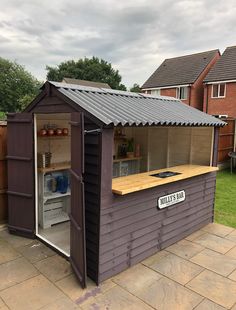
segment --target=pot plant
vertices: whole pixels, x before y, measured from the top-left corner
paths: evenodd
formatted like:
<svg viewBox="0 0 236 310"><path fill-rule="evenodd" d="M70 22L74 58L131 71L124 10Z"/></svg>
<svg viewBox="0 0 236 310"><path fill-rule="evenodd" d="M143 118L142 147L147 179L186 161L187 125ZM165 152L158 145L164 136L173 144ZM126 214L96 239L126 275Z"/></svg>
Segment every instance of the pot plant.
<svg viewBox="0 0 236 310"><path fill-rule="evenodd" d="M128 140L127 151L127 157L130 158L134 157L134 139L132 138Z"/></svg>

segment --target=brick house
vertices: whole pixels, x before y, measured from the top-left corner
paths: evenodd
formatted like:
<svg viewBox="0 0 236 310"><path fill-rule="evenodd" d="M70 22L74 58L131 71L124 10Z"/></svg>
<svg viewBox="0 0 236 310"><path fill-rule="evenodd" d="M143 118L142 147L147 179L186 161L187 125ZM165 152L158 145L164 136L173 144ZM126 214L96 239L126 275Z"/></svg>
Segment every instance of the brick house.
<svg viewBox="0 0 236 310"><path fill-rule="evenodd" d="M203 101L204 93L203 80L219 58L220 54L219 50L212 50L205 52L173 58L165 60L141 87L143 92L155 95L172 96L181 99L185 103L200 110L203 110Z"/></svg>
<svg viewBox="0 0 236 310"><path fill-rule="evenodd" d="M204 103L203 110L209 114L216 115L226 115L230 117L236 118L236 46L232 46L227 48L226 49L220 58L204 79Z"/></svg>

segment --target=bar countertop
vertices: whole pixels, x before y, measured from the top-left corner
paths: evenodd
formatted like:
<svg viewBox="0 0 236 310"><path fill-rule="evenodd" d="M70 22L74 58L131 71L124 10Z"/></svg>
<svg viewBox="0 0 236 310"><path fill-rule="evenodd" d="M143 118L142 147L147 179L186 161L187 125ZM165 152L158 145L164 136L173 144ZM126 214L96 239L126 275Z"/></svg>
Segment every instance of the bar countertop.
<svg viewBox="0 0 236 310"><path fill-rule="evenodd" d="M182 165L178 166L172 167L136 174L112 179L112 193L120 195L125 195L130 193L147 189L166 184L183 180L189 178L208 173L218 171L217 167L206 166L194 165ZM158 173L168 171L177 172L181 174L165 178L161 178L152 176L150 175Z"/></svg>

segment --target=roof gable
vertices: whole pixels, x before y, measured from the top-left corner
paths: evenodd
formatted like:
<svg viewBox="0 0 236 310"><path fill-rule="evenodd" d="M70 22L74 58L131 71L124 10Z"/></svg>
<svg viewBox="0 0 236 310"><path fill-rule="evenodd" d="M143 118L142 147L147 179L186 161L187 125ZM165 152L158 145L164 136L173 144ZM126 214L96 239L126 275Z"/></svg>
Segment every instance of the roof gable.
<svg viewBox="0 0 236 310"><path fill-rule="evenodd" d="M227 47L226 49L220 58L209 72L206 77L205 76L204 82L210 82L221 81L232 80L236 79L236 46L231 46L233 47Z"/></svg>
<svg viewBox="0 0 236 310"><path fill-rule="evenodd" d="M142 88L150 88L171 86L184 85L189 84L193 84L197 79L202 72L215 56L220 51L218 50L209 51L190 55L189 55L167 59L162 63L143 85Z"/></svg>

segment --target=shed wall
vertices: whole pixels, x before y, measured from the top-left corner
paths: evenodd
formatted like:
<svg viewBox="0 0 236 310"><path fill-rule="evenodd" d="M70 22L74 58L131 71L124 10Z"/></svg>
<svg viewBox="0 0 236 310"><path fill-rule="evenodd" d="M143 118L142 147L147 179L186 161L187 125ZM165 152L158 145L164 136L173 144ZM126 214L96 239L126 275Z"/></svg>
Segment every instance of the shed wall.
<svg viewBox="0 0 236 310"><path fill-rule="evenodd" d="M100 264L99 268L100 272L99 279L102 281L127 268L133 265L158 251L163 249L202 227L204 225L213 221L213 217L215 186L215 181L216 177L215 173L211 173L184 180L179 182L173 183L123 196L111 195L110 199L111 205L103 205L101 211L100 244ZM186 200L183 202L162 210L157 209L157 201L158 197L184 189L186 193Z"/></svg>
<svg viewBox="0 0 236 310"><path fill-rule="evenodd" d="M85 199L85 216L86 238L87 275L97 283L98 271L98 256L99 224L100 200L100 180L101 176L100 167L100 136L97 134L85 134L85 170L84 177ZM50 96L46 96L39 101L35 106L29 107L28 112L35 113L63 113L82 112L78 105L70 105L57 96L52 92ZM85 130L97 128L97 127L85 114L84 125Z"/></svg>
<svg viewBox="0 0 236 310"><path fill-rule="evenodd" d="M206 174L181 181L172 183L122 196L112 194L111 190L112 176L112 161L107 159L112 157L112 144L113 134L112 130L104 129L102 135L102 152L101 163L102 179L100 229L99 260L99 282L103 281L108 278L124 270L151 255L183 238L207 224L213 221L214 202L216 173ZM186 201L161 210L157 209L157 201L158 197L184 189L186 193Z"/></svg>

